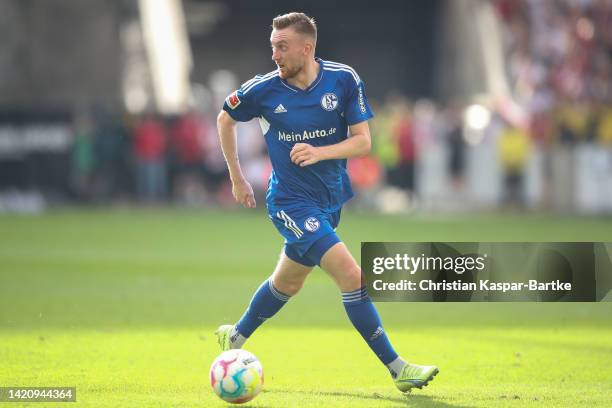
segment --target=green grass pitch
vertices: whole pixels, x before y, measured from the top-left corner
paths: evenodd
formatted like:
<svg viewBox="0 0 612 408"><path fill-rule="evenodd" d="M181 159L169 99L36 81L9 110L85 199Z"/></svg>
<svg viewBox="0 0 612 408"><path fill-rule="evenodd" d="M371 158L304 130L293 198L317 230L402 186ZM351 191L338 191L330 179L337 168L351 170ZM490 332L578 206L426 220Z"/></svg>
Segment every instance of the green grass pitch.
<svg viewBox="0 0 612 408"><path fill-rule="evenodd" d="M77 386L77 407L207 407L228 406L214 395L208 381L208 367L219 352L212 332L218 324L237 321L255 288L270 274L283 244L262 210L232 212L172 210L62 210L39 216L0 216L0 386ZM245 346L262 360L266 379L263 393L247 405L255 407L579 407L610 406L612 395L612 303L449 303L395 303L377 304L394 347L412 362L439 365L441 372L429 387L405 396L396 391L388 375L346 319L339 295L331 280L318 268L308 279L304 289L276 317L265 324ZM346 210L338 232L357 256L361 241L612 241L612 220L599 218L556 218L548 216L398 217L357 214ZM31 403L34 407L61 406L65 404Z"/></svg>

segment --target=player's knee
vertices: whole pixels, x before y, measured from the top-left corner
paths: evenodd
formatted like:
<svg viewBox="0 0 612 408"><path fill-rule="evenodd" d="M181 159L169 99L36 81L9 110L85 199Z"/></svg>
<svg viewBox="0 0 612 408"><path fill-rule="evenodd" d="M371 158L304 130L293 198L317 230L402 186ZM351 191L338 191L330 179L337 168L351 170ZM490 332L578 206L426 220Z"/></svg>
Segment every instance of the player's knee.
<svg viewBox="0 0 612 408"><path fill-rule="evenodd" d="M304 283L304 279L300 279L292 278L294 279L284 278L279 276L275 276L273 280L273 284L276 289L285 295L292 296L298 293L301 288L302 288Z"/></svg>
<svg viewBox="0 0 612 408"><path fill-rule="evenodd" d="M303 285L304 287L304 281L290 281L292 282L287 282L285 285L285 290L281 291L287 295L292 296L299 292L302 287Z"/></svg>
<svg viewBox="0 0 612 408"><path fill-rule="evenodd" d="M346 269L343 285L343 291L350 291L358 289L362 287L362 273L361 268L357 265L352 265Z"/></svg>

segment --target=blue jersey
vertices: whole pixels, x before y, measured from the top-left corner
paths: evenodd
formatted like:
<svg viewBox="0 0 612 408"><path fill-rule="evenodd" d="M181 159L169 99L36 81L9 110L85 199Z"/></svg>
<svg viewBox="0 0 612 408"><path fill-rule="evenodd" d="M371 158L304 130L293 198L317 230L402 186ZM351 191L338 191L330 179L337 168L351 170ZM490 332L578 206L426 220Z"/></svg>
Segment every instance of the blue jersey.
<svg viewBox="0 0 612 408"><path fill-rule="evenodd" d="M303 90L295 87L279 77L278 71L256 76L242 85L240 89L228 96L223 108L234 120L245 122L257 117L264 135L273 169L269 182L267 197L268 205L279 205L285 203L312 203L325 212L336 212L353 194L346 169L346 159L328 160L302 167L293 163L290 158L290 151L295 143L307 143L314 146L325 146L339 143L348 137L348 126L367 120L374 116L367 101L363 82L352 68L346 65L316 58L320 66L318 77L307 89Z"/></svg>

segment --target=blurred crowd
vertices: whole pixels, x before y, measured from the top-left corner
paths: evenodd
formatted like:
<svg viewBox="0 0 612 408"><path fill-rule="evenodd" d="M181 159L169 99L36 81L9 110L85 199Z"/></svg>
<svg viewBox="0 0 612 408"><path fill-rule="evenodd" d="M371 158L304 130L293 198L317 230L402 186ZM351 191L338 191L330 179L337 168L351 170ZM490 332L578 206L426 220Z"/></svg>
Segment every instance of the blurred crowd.
<svg viewBox="0 0 612 408"><path fill-rule="evenodd" d="M178 116L163 116L151 113L136 116L126 114L116 115L107 110L99 108L92 111L78 114L74 122L74 136L70 159L71 163L69 190L72 197L83 202L118 201L130 201L135 199L143 203L153 204L175 201L190 205L225 204L232 196L226 184L225 164L219 147L214 118L195 111Z"/></svg>
<svg viewBox="0 0 612 408"><path fill-rule="evenodd" d="M216 116L218 109L211 105L207 110L193 110L181 115L173 116L148 113L141 115L131 115L124 112L118 114L101 107L76 113L73 125L73 141L70 152L69 180L66 189L70 197L84 203L137 201L148 204L162 204L170 202L181 205L194 206L218 205L225 206L234 204L224 158L220 148L216 126ZM238 124L239 152L243 169L259 192L264 190L271 170L259 124L253 122Z"/></svg>
<svg viewBox="0 0 612 408"><path fill-rule="evenodd" d="M494 5L502 36L508 91L498 95L486 95L485 100L412 101L400 94L390 93L381 100L369 99L377 118L370 123L374 148L369 156L349 160L349 172L358 197L351 205L387 212L407 212L416 209L468 209L509 207L612 213L612 84L610 80L612 41L612 4L611 0L495 0ZM73 117L71 144L62 190L66 196L79 202L137 201L150 204L171 202L187 205L235 205L216 131L215 118L224 96L238 84L221 87L223 75L211 81L209 99L195 110L179 116L162 116L154 114L130 115L99 107L77 112ZM258 121L238 124L239 154L243 168L261 202L271 169Z"/></svg>
<svg viewBox="0 0 612 408"><path fill-rule="evenodd" d="M498 18L501 24L504 51L512 98L516 103L515 110L502 102L497 105L498 110L510 123L502 128L500 143L502 162L510 184L521 182L530 160L539 157L543 171L543 200L553 201L549 206L560 206L567 210L575 208L578 201L590 198L595 192L590 190L600 190L600 194L612 194L610 175L612 171L612 84L610 80L612 48L612 2L607 0L499 0L495 4ZM595 204L595 197L591 206L603 206L608 213L612 210L608 203Z"/></svg>
<svg viewBox="0 0 612 408"><path fill-rule="evenodd" d="M599 110L610 104L612 87L610 80L610 58L612 50L612 2L606 0L497 0L496 5L499 18L502 23L503 38L509 76L514 96L519 104L527 109L530 114L537 116L543 113L552 112L557 108L568 108L573 114L567 115L571 134L562 136L571 139L606 138L599 134L589 134L586 125L576 122L588 122L588 118L574 118L579 115L599 114ZM548 137L544 130L537 129L535 136L540 139Z"/></svg>
<svg viewBox="0 0 612 408"><path fill-rule="evenodd" d="M612 2L608 0L498 0L494 4L503 42L502 47L509 90L485 96L482 101L456 99L437 104L426 100L410 101L399 95L390 95L377 107L378 117L373 123L374 157L352 161L353 182L366 193L374 187L371 204L383 210L398 211L415 207L436 209L513 208L551 209L568 212L612 213L612 84L610 80L612 47Z"/></svg>

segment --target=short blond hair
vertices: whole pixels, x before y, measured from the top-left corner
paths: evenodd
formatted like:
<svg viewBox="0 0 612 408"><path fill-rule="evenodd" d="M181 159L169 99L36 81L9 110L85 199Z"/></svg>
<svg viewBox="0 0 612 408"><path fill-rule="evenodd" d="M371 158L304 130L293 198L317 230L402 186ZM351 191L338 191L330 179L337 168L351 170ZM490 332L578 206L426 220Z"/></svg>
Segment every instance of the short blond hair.
<svg viewBox="0 0 612 408"><path fill-rule="evenodd" d="M279 15L273 19L272 28L280 30L289 27L293 28L298 33L312 37L316 44L317 36L317 27L314 19L301 12L292 12L283 15Z"/></svg>

